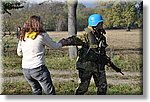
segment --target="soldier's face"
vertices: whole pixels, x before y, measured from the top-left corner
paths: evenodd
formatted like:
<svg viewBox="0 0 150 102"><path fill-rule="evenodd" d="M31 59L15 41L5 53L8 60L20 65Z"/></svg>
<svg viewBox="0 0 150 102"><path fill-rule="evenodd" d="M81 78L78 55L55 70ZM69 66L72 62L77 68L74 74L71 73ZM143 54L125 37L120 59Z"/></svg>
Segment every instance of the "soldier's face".
<svg viewBox="0 0 150 102"><path fill-rule="evenodd" d="M96 27L96 29L103 29L103 22L100 22Z"/></svg>
<svg viewBox="0 0 150 102"><path fill-rule="evenodd" d="M103 22L101 22L96 26L92 28L96 30L103 29Z"/></svg>

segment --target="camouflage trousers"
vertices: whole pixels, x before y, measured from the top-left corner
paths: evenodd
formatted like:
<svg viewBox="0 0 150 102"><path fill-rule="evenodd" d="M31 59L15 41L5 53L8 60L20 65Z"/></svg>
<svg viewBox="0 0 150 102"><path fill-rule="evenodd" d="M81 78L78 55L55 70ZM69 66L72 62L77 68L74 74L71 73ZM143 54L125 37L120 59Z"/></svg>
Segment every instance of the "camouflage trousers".
<svg viewBox="0 0 150 102"><path fill-rule="evenodd" d="M79 70L79 76L81 83L80 83L78 88L77 89L75 94L78 95L82 95L86 92L87 92L90 82L90 81L92 77L92 75L97 88L97 94L100 95L106 95L107 89L107 82L106 77L105 70L97 72L86 71L84 70Z"/></svg>

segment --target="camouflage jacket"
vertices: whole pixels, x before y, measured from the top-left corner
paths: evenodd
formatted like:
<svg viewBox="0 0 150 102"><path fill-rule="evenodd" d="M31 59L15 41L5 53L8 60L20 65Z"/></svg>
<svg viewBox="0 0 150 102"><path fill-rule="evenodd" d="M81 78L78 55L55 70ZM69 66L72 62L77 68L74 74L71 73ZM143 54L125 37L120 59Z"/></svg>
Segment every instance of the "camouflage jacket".
<svg viewBox="0 0 150 102"><path fill-rule="evenodd" d="M102 40L103 40L102 46L100 50L101 54L104 55L106 54L105 48L107 47L106 40L105 36L103 34L99 34L102 32L98 31L100 32L93 32L95 31L89 28L85 28L83 33L81 34L83 35L79 35L79 37L82 41L83 43L84 41L84 45L80 46L82 47L78 49L78 57L76 65L76 68L80 70L81 69L89 71L97 71L98 63L97 65L98 57L99 50L98 47L101 39Z"/></svg>

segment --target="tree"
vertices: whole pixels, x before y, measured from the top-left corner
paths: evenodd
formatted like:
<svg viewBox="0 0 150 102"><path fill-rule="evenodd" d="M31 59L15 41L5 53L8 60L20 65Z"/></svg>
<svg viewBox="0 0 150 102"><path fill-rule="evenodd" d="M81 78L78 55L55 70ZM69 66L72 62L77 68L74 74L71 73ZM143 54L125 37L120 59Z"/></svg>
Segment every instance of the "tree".
<svg viewBox="0 0 150 102"><path fill-rule="evenodd" d="M3 15L5 13L11 14L10 15L12 14L7 10L16 9L23 8L25 6L21 5L25 2L21 1L2 1L2 11Z"/></svg>
<svg viewBox="0 0 150 102"><path fill-rule="evenodd" d="M78 4L77 13L77 27L78 31L83 31L83 30L88 24L88 19L89 15L90 15L95 12L94 11L92 8L85 8L87 7L82 4Z"/></svg>
<svg viewBox="0 0 150 102"><path fill-rule="evenodd" d="M68 32L69 36L72 36L77 34L77 30L76 15L76 10L78 2L78 0L67 0L68 6ZM77 55L77 48L74 46L70 46L69 49L69 55L70 59L72 59L76 57Z"/></svg>
<svg viewBox="0 0 150 102"><path fill-rule="evenodd" d="M137 22L140 28L143 28L143 1L141 1L137 4L139 5L137 9L138 9L137 18Z"/></svg>
<svg viewBox="0 0 150 102"><path fill-rule="evenodd" d="M123 13L124 14L125 22L126 20L125 24L127 25L127 27L130 25L134 25L134 24L136 21L136 6L135 8L136 3L134 2L129 2L131 3L126 2L126 6L125 4L126 8Z"/></svg>

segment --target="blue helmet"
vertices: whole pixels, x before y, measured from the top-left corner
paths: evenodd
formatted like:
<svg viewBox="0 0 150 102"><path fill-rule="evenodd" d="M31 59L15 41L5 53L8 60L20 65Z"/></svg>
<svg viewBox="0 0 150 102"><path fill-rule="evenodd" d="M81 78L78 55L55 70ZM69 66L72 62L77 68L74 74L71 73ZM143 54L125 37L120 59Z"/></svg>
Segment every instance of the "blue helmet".
<svg viewBox="0 0 150 102"><path fill-rule="evenodd" d="M103 19L101 15L99 14L92 14L88 19L88 26L97 26L99 24L97 23L103 22Z"/></svg>

